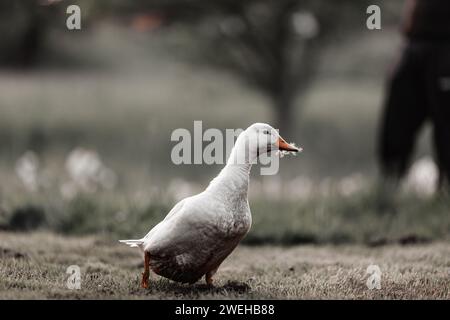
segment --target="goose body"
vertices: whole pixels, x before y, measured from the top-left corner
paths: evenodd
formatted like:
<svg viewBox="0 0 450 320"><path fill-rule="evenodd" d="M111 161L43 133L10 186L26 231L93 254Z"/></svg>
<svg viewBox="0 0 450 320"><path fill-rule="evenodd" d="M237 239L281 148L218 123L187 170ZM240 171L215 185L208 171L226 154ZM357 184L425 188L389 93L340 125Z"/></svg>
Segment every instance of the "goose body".
<svg viewBox="0 0 450 320"><path fill-rule="evenodd" d="M275 147L281 150L299 151L297 148L286 143L273 128L265 124L254 124L242 133L238 138L226 165L219 174L202 193L184 199L177 203L162 221L150 230L144 238L137 240L119 240L133 247L143 248L146 267L143 276L142 286L147 288L149 268L159 275L183 283L194 283L206 274L207 283L212 283L212 276L226 257L230 254L250 230L252 219L248 200L249 176L252 164L258 155ZM267 129L271 133L268 142L257 142L252 148L252 143L248 143L262 135L267 136Z"/></svg>

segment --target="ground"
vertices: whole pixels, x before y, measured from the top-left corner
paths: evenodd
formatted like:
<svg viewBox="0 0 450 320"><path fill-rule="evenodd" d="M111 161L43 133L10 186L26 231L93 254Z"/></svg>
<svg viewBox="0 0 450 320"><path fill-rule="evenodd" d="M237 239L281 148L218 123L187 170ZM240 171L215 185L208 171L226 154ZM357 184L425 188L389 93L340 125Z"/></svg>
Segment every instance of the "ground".
<svg viewBox="0 0 450 320"><path fill-rule="evenodd" d="M376 299L450 299L450 244L446 242L434 242L426 244L406 245L394 244L376 247L357 245L302 245L285 247L281 246L240 246L222 265L215 277L215 288L207 287L202 281L194 285L181 285L152 274L149 289L140 289L140 277L142 270L142 260L139 250L130 248L98 236L78 237L65 237L46 232L22 233L2 232L0 236L0 298L41 299L193 299L201 298L225 299L305 299L318 298L357 299L361 298ZM81 269L81 290L70 290L65 286L69 275L65 272L70 265L78 265ZM378 265L381 272L381 289L369 290L366 284L369 275L365 273L370 264Z"/></svg>

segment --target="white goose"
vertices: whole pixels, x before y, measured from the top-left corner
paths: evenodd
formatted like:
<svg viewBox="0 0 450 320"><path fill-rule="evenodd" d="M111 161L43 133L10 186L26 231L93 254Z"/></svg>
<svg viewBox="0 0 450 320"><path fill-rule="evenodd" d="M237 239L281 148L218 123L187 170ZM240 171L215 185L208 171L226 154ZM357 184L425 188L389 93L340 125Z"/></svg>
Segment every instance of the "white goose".
<svg viewBox="0 0 450 320"><path fill-rule="evenodd" d="M268 124L258 123L252 125L239 135L225 167L221 171L217 177L212 180L206 190L199 194L183 199L175 205L162 222L156 225L144 238L137 240L119 240L133 247L140 247L144 252L144 272L142 276L142 287L147 288L151 268L158 275L183 283L196 283L204 274L207 285L211 285L213 276L222 262L235 248L250 229L252 219L247 196L249 183L249 175L251 167L259 155L274 149L297 152L302 150L289 144Z"/></svg>

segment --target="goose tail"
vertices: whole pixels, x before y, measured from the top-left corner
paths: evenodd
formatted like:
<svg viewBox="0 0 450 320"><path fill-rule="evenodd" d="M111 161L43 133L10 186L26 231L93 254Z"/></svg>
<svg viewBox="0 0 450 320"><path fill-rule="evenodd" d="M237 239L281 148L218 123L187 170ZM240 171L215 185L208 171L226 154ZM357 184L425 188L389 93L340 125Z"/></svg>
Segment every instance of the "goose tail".
<svg viewBox="0 0 450 320"><path fill-rule="evenodd" d="M133 248L134 247L140 247L144 244L144 240L142 239L131 239L127 240L119 240L120 243L124 243L124 244L128 245Z"/></svg>

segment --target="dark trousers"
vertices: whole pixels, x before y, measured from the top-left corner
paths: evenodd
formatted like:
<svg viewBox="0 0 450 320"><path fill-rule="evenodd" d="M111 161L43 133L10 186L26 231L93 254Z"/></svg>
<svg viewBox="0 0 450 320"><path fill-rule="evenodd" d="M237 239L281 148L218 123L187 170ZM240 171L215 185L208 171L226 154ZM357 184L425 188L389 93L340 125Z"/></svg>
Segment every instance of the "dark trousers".
<svg viewBox="0 0 450 320"><path fill-rule="evenodd" d="M385 176L399 179L407 172L417 134L422 126L427 120L432 122L433 130L433 138L437 162L440 172L440 184L450 181L450 42L445 44L441 43L410 41L403 51L401 59L392 74L388 84L388 89L380 131L378 146L378 152L381 171Z"/></svg>

